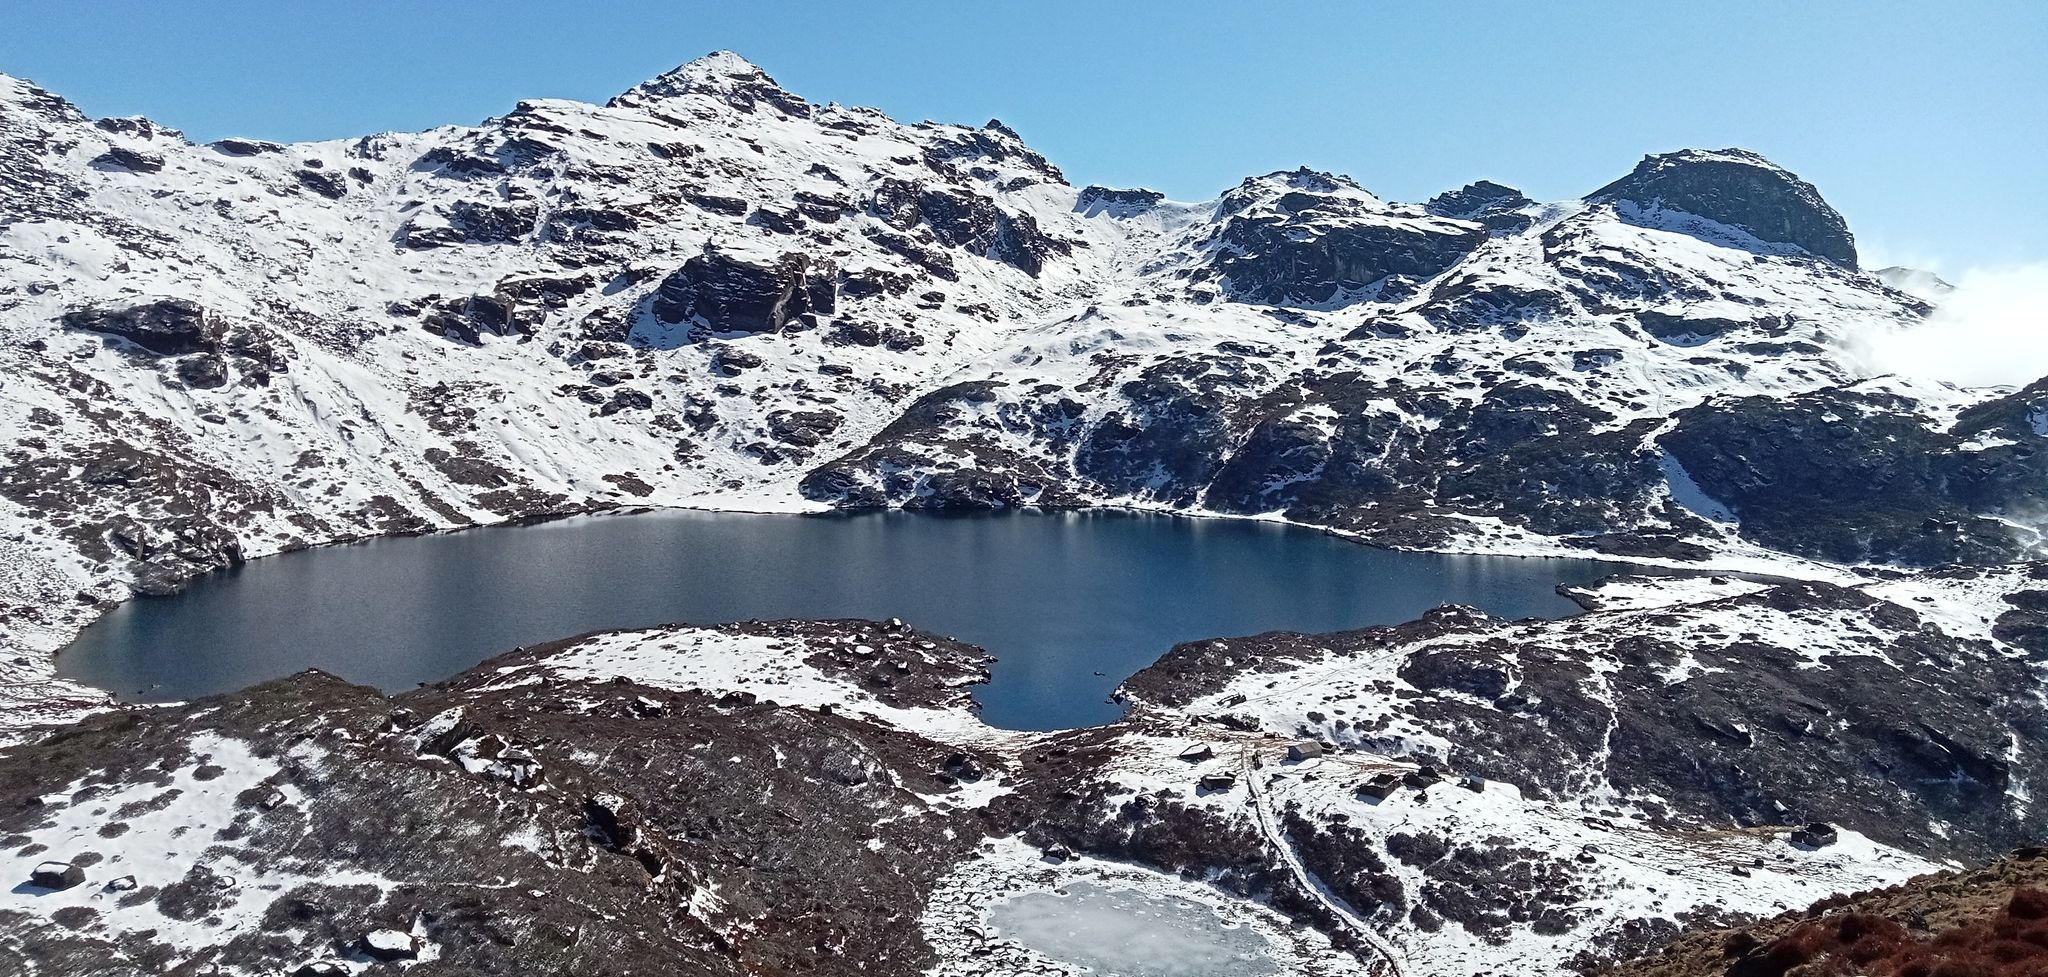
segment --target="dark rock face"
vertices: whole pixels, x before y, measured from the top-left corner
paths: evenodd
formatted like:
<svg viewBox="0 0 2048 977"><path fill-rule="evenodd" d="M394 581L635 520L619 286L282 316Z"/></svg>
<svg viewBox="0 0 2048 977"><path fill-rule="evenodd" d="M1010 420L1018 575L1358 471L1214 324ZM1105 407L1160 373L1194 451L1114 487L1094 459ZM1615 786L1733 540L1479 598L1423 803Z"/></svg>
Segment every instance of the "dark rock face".
<svg viewBox="0 0 2048 977"><path fill-rule="evenodd" d="M1177 504L1190 504L1216 475L1227 455L1233 429L1226 415L1235 399L1231 387L1245 385L1261 371L1241 360L1186 357L1168 360L1149 368L1119 390L1128 405L1096 427L1078 447L1075 457L1075 473L1121 495L1148 496ZM1225 369L1227 379L1214 378L1215 366Z"/></svg>
<svg viewBox="0 0 2048 977"><path fill-rule="evenodd" d="M1784 321L1781 317L1769 316L1745 322L1726 318L1703 316L1683 316L1651 310L1634 312L1637 323L1644 332L1659 340L1684 345L1693 345L1746 326L1761 326L1767 331L1775 331L1784 327Z"/></svg>
<svg viewBox="0 0 2048 977"><path fill-rule="evenodd" d="M265 141L236 138L226 138L207 144L212 148L225 155L244 157L280 152L285 148L280 144Z"/></svg>
<svg viewBox="0 0 2048 977"><path fill-rule="evenodd" d="M1490 231L1498 233L1513 233L1528 228L1534 219L1518 211L1535 203L1520 191L1494 182L1481 180L1431 198L1424 207L1429 213L1443 217L1480 223Z"/></svg>
<svg viewBox="0 0 2048 977"><path fill-rule="evenodd" d="M337 200L347 195L348 188L347 183L340 174L317 169L302 169L295 172L294 176L301 186L328 199Z"/></svg>
<svg viewBox="0 0 2048 977"><path fill-rule="evenodd" d="M1850 269L1858 267L1854 241L1842 217L1821 198L1815 187L1753 153L1733 149L1710 152L1690 150L1646 157L1631 174L1589 195L1590 202L1628 203L1643 211L1663 209L1697 215L1747 232L1762 241L1792 245Z"/></svg>
<svg viewBox="0 0 2048 977"><path fill-rule="evenodd" d="M768 109L794 118L810 118L813 109L804 99L783 89L759 67L726 52L717 53L679 67L610 100L608 106L641 106L692 93L713 95L742 112L753 113Z"/></svg>
<svg viewBox="0 0 2048 977"><path fill-rule="evenodd" d="M777 411L768 418L771 435L779 442L801 448L817 447L838 430L844 420L843 416L830 411Z"/></svg>
<svg viewBox="0 0 2048 977"><path fill-rule="evenodd" d="M809 473L798 486L805 497L854 508L894 505L917 509L1002 509L1028 504L1074 504L1079 500L1060 489L1065 472L1048 469L1034 461L982 443L953 441L945 431L962 416L999 401L1002 381L978 380L945 386L916 399L873 442ZM1004 424L1018 428L1070 432L1083 407L1079 402L1063 398L1019 411L998 408ZM929 445L942 445L973 460L974 464L942 471L930 470ZM1076 443L1069 437L1053 442L1068 450Z"/></svg>
<svg viewBox="0 0 2048 977"><path fill-rule="evenodd" d="M627 410L647 410L653 407L653 399L644 392L628 388L621 388L614 391L610 397L599 409L600 416L609 416Z"/></svg>
<svg viewBox="0 0 2048 977"><path fill-rule="evenodd" d="M1613 426L1611 415L1540 383L1505 381L1475 399L1458 399L1343 372L1313 371L1280 379L1256 351L1248 348L1159 360L1119 386L1094 424L1078 423L1087 410L1077 392L1052 386L995 409L1004 430L1030 433L1039 449L1026 455L994 448L958 419L989 413L964 407L996 401L998 385L979 383L946 387L916 402L868 444L814 471L801 486L807 497L847 505L935 506L948 497L978 507L1067 499L1070 485L1092 496L1131 497L1243 514L1281 512L1294 519L1425 543L1434 510L1495 511L1544 533L1588 534L1579 543L1604 548L1644 547L1670 558L1699 558L1699 548L1607 536L1633 523L1662 477L1655 454L1640 449L1645 425ZM936 453L976 459L974 471L919 473ZM932 493L933 482L977 487L968 495ZM1433 425L1417 428L1405 416L1429 417Z"/></svg>
<svg viewBox="0 0 2048 977"><path fill-rule="evenodd" d="M98 168L126 170L130 172L152 174L161 171L166 161L159 155L132 150L114 146L92 160L92 165Z"/></svg>
<svg viewBox="0 0 2048 977"><path fill-rule="evenodd" d="M502 294L487 296L473 296L444 300L428 308L421 319L422 327L428 331L455 340L472 344L478 344L484 334L503 336L531 334L533 322L517 315L515 303Z"/></svg>
<svg viewBox="0 0 2048 977"><path fill-rule="evenodd" d="M1119 216L1141 212L1163 201L1165 197L1163 193L1147 189L1118 189L1095 185L1091 185L1080 191L1075 208L1082 212L1104 212Z"/></svg>
<svg viewBox="0 0 2048 977"><path fill-rule="evenodd" d="M869 211L900 231L924 230L941 245L991 257L1035 276L1041 272L1045 261L1053 255L1071 253L1071 246L1044 234L1030 215L1002 210L991 198L966 190L887 180L878 186L869 202Z"/></svg>
<svg viewBox="0 0 2048 977"><path fill-rule="evenodd" d="M835 309L834 265L797 252L766 260L735 255L710 246L704 253L691 259L664 280L648 305L654 317L666 323L685 323L699 318L714 332L769 333L816 326Z"/></svg>
<svg viewBox="0 0 2048 977"><path fill-rule="evenodd" d="M1486 239L1485 229L1428 215L1404 216L1338 191L1357 189L1342 179L1306 170L1250 181L1225 196L1218 215L1228 215L1214 239L1214 271L1227 280L1229 296L1241 301L1274 304L1318 304L1397 276L1418 280L1432 277L1449 268ZM1272 199L1275 177L1287 188Z"/></svg>
<svg viewBox="0 0 2048 977"><path fill-rule="evenodd" d="M183 299L164 299L121 308L97 308L74 311L64 315L63 322L69 328L120 336L158 355L172 356L217 351L225 326L196 302Z"/></svg>
<svg viewBox="0 0 2048 977"><path fill-rule="evenodd" d="M217 388L226 384L229 378L226 363L218 355L202 354L182 359L178 362L177 372L180 379L194 388L205 389Z"/></svg>
<svg viewBox="0 0 2048 977"><path fill-rule="evenodd" d="M539 208L531 202L491 203L463 200L449 205L444 214L445 224L423 224L408 222L398 233L398 242L409 248L425 249L465 244L501 244L519 241L532 233L538 220Z"/></svg>
<svg viewBox="0 0 2048 977"><path fill-rule="evenodd" d="M992 119L981 128L957 135L949 134L935 139L924 157L934 168L953 173L988 178L994 172L983 166L970 165L982 162L1009 164L1029 171L1036 176L1019 178L1026 183L1042 182L1064 184L1065 178L1059 169L1026 144L1019 133L998 120ZM1006 186L1002 189L1017 189L1019 186Z"/></svg>
<svg viewBox="0 0 2048 977"><path fill-rule="evenodd" d="M2029 411L2048 398L2048 380L1978 406L1950 431L1931 430L1911 404L1884 396L1834 388L1785 400L1757 397L1713 401L1678 415L1678 426L1659 441L1708 495L1735 510L1744 535L1770 547L1839 562L1994 563L2021 558L2025 549L2005 524L1979 514L2005 512L2022 518L2048 507L2048 452L2035 447ZM2005 435L2003 444L1973 450L1968 443L1984 434Z"/></svg>

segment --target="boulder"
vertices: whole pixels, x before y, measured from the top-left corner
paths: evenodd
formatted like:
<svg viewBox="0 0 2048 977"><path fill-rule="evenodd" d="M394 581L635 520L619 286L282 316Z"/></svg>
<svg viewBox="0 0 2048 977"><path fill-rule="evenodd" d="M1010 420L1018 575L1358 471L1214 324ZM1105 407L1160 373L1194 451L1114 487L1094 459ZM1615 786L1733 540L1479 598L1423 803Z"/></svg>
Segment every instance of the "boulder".
<svg viewBox="0 0 2048 977"><path fill-rule="evenodd" d="M216 354L207 353L177 360L177 372L179 379L193 388L206 389L218 388L226 384L229 378L225 361Z"/></svg>
<svg viewBox="0 0 2048 977"><path fill-rule="evenodd" d="M117 308L99 307L76 310L65 314L61 321L68 328L120 336L157 355L173 356L218 351L225 326L200 304L186 299L170 298Z"/></svg>
<svg viewBox="0 0 2048 977"><path fill-rule="evenodd" d="M768 419L769 432L774 439L781 443L804 448L816 447L832 436L843 423L843 416L831 411L785 411L773 412Z"/></svg>
<svg viewBox="0 0 2048 977"><path fill-rule="evenodd" d="M541 315L521 315L517 303L503 294L469 296L439 301L426 309L421 320L423 329L450 339L477 345L485 333L497 336L517 336L530 335L540 319Z"/></svg>
<svg viewBox="0 0 2048 977"><path fill-rule="evenodd" d="M300 185L328 199L339 199L347 194L347 185L338 174L308 168L297 171L295 177Z"/></svg>
<svg viewBox="0 0 2048 977"><path fill-rule="evenodd" d="M208 144L210 148L225 155L241 157L252 156L280 152L284 149L283 145L266 141L236 138L225 138Z"/></svg>
<svg viewBox="0 0 2048 977"><path fill-rule="evenodd" d="M736 376L747 370L762 367L765 362L761 357L741 349L725 346L716 349L711 358L710 366L717 375L728 377Z"/></svg>
<svg viewBox="0 0 2048 977"><path fill-rule="evenodd" d="M1840 838L1836 827L1826 822L1811 822L1794 831L1790 837L1793 843L1813 848L1819 848L1835 844Z"/></svg>
<svg viewBox="0 0 2048 977"><path fill-rule="evenodd" d="M955 752L947 755L940 762L939 771L942 776L961 782L976 782L982 779L986 774L980 763L972 756L963 752Z"/></svg>
<svg viewBox="0 0 2048 977"><path fill-rule="evenodd" d="M67 862L47 861L38 865L33 869L29 880L31 885L52 890L65 890L80 884L85 880L85 873L81 867Z"/></svg>
<svg viewBox="0 0 2048 977"><path fill-rule="evenodd" d="M93 159L91 165L99 169L123 170L138 173L156 173L163 169L165 162L162 156L117 147L113 147Z"/></svg>

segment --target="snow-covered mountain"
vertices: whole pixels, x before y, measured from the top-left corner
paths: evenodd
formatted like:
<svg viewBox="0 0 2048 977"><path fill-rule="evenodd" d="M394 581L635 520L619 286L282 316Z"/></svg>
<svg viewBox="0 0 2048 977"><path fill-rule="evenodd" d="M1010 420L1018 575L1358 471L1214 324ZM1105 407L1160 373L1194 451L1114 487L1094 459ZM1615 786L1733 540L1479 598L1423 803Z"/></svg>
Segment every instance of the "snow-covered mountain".
<svg viewBox="0 0 2048 977"><path fill-rule="evenodd" d="M16 863L89 848L89 889L0 893L0 947L29 948L43 973L87 972L80 962L348 973L387 950L459 970L785 972L1061 972L1035 951L981 931L989 892L1100 878L1237 913L1297 972L1525 973L1631 954L1722 914L1755 915L1997 850L2038 832L2039 744L2043 593L2037 556L2048 499L2048 383L1979 391L1856 372L1855 337L1920 321L1942 293L1902 270L1862 273L1845 221L1798 177L1744 150L1667 152L1580 199L1546 204L1486 181L1400 204L1335 173L1273 172L1193 204L1145 190L1074 186L1008 127L900 123L872 110L808 103L733 54L712 54L599 105L536 100L476 126L286 146L239 139L198 145L147 119L93 119L27 82L0 76L0 692L15 722L98 714L0 756L0 826ZM761 509L1128 505L1303 521L1383 544L1496 553L1593 553L1806 578L1621 580L1576 595L1596 612L1564 622L1500 622L1449 610L1392 630L1188 644L1125 686L1131 717L1099 730L1014 735L982 727L962 703L976 651L880 624L800 623L600 636L524 652L396 700L309 675L222 702L128 713L51 678L50 653L112 604L250 558L319 543L640 504ZM1833 843L1790 844L1784 825L1819 818L1841 829Z"/></svg>
<svg viewBox="0 0 2048 977"><path fill-rule="evenodd" d="M171 588L194 571L302 544L632 503L718 506L1116 504L1289 517L1403 545L1492 550L1577 548L1681 560L1765 550L1838 562L2012 559L2039 542L2023 515L2041 500L2040 386L2016 395L1858 378L1836 350L1845 337L1918 319L1925 303L1857 270L1849 233L1809 184L1744 151L1666 153L1584 199L1542 206L1498 184L1475 184L1418 206L1385 202L1345 177L1305 171L1253 177L1212 202L1177 204L1145 191L1075 188L1008 128L897 123L874 111L807 103L737 56L716 53L598 105L537 100L477 126L288 146L233 139L200 146L147 119L92 119L23 80L0 82L0 310L8 463L0 483L13 640L46 651L92 610L67 597Z"/></svg>

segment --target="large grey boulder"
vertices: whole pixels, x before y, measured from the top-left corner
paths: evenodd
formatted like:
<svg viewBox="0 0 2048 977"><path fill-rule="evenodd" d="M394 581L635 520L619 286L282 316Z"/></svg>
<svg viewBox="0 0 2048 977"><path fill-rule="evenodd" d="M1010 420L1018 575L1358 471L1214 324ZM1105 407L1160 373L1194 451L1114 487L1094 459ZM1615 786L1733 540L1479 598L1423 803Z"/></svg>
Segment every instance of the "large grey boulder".
<svg viewBox="0 0 2048 977"><path fill-rule="evenodd" d="M58 890L68 889L82 883L86 879L82 868L67 862L48 861L40 864L31 872L30 885L47 889Z"/></svg>
<svg viewBox="0 0 2048 977"><path fill-rule="evenodd" d="M68 328L120 336L156 354L170 356L217 351L225 329L224 324L196 302L178 298L168 298L124 307L94 307L68 312L61 319Z"/></svg>

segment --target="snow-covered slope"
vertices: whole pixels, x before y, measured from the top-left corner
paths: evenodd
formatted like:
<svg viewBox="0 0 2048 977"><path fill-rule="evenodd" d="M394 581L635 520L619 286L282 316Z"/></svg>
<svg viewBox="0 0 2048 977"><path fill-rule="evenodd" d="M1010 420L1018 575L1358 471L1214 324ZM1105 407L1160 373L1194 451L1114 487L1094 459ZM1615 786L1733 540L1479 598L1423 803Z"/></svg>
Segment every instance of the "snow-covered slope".
<svg viewBox="0 0 2048 977"><path fill-rule="evenodd" d="M1053 913L1083 890L1101 904L1056 931L1172 939L1165 906L1229 922L1255 973L1452 975L1568 972L1650 951L1691 926L1734 925L2002 851L2042 829L2032 795L2044 771L2039 677L2048 565L2032 564L1843 588L1798 582L1737 588L1670 578L1617 580L1609 609L1564 621L1505 622L1450 608L1403 626L1332 635L1275 634L1186 644L1125 686L1133 712L1105 727L1043 734L996 730L979 723L964 689L984 676L980 650L885 622L766 622L597 634L513 652L440 685L391 698L312 673L207 702L105 714L0 755L0 869L31 880L0 896L0 942L41 974L87 973L80 960L167 961L257 975L323 962L355 973L376 939L454 972L639 973L684 961L703 973L1079 974L1096 953L1086 938L1040 941L1003 922L1015 904ZM1938 594L1953 611L1925 616L1911 609Z"/></svg>

